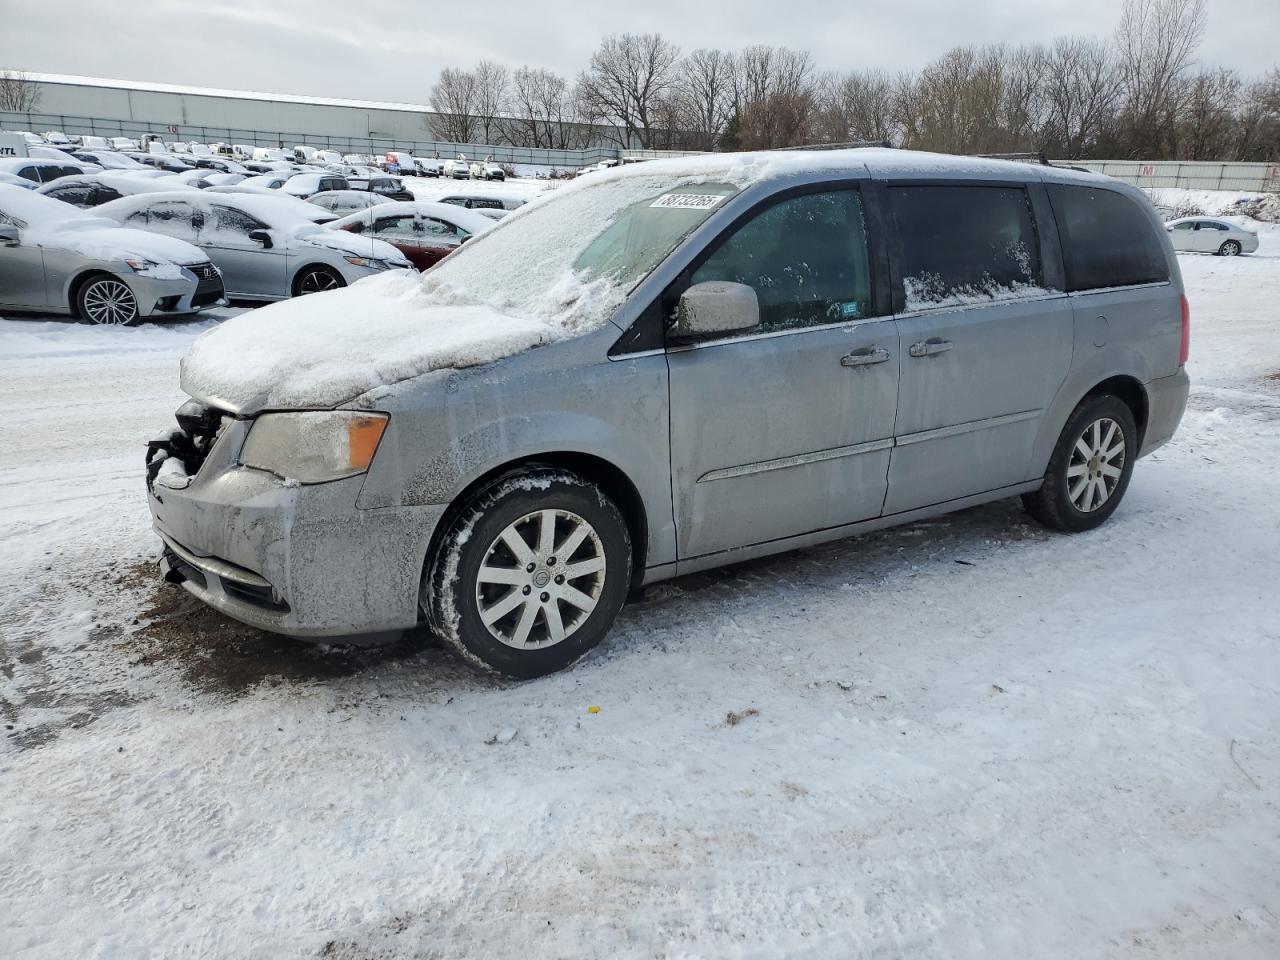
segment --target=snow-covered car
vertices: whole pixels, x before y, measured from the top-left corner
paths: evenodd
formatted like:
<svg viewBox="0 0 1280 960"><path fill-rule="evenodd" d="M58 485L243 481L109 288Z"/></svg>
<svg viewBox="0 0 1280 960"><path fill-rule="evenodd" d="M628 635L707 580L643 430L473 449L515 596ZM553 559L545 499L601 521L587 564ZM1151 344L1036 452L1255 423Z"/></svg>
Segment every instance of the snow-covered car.
<svg viewBox="0 0 1280 960"><path fill-rule="evenodd" d="M107 149L88 150L83 148L75 151L72 155L75 159L83 163L94 163L105 171L114 171L118 172L151 170L156 169L140 163L126 154Z"/></svg>
<svg viewBox="0 0 1280 960"><path fill-rule="evenodd" d="M283 148L256 147L253 151L251 159L256 162L285 161L292 159L290 155Z"/></svg>
<svg viewBox="0 0 1280 960"><path fill-rule="evenodd" d="M64 133L57 131L47 131L42 135L45 142L56 147L65 147L71 145L71 140Z"/></svg>
<svg viewBox="0 0 1280 960"><path fill-rule="evenodd" d="M409 268L410 262L390 244L358 238L317 225L316 216L330 220L326 212L289 195L266 196L254 194L214 193L212 189L193 193L151 194L122 199L98 208L94 211L124 225L180 238L201 248L222 272L228 298L272 300L343 287L363 277L391 269Z"/></svg>
<svg viewBox="0 0 1280 960"><path fill-rule="evenodd" d="M245 187L269 189L279 191L292 176L289 172L279 173L274 172L265 174L256 174L246 178L239 185Z"/></svg>
<svg viewBox="0 0 1280 960"><path fill-rule="evenodd" d="M39 193L81 208L95 207L123 197L146 193L157 193L200 189L196 186L175 177L165 176L155 178L134 176L126 173L103 173L80 176L70 176L61 178L38 188Z"/></svg>
<svg viewBox="0 0 1280 960"><path fill-rule="evenodd" d="M378 163L381 169L393 175L416 175L417 170L412 155L403 151L387 151Z"/></svg>
<svg viewBox="0 0 1280 960"><path fill-rule="evenodd" d="M441 175L448 178L459 179L471 179L471 164L464 156L460 155L457 158L446 160L441 164Z"/></svg>
<svg viewBox="0 0 1280 960"><path fill-rule="evenodd" d="M299 198L306 199L316 194L328 191L344 191L349 189L347 179L334 174L300 173L288 178L279 188L283 192Z"/></svg>
<svg viewBox="0 0 1280 960"><path fill-rule="evenodd" d="M97 324L129 324L148 317L173 317L192 313L221 301L224 289L218 271L200 249L182 241L120 226L113 220L97 217L61 201L0 183L0 309L74 315Z"/></svg>
<svg viewBox="0 0 1280 960"><path fill-rule="evenodd" d="M502 167L486 159L485 161L474 163L470 165L470 175L472 179L495 181L505 181L505 172Z"/></svg>
<svg viewBox="0 0 1280 960"><path fill-rule="evenodd" d="M39 183L6 171L0 170L0 184L7 184L16 186L33 191L38 189L40 185Z"/></svg>
<svg viewBox="0 0 1280 960"><path fill-rule="evenodd" d="M341 217L385 203L385 198L373 193L348 189L323 192L308 198L309 203L330 211L336 216Z"/></svg>
<svg viewBox="0 0 1280 960"><path fill-rule="evenodd" d="M209 186L229 186L238 184L246 179L245 175L237 173L230 173L218 172L211 170L206 170L204 174L203 178Z"/></svg>
<svg viewBox="0 0 1280 960"><path fill-rule="evenodd" d="M91 135L86 135L81 138L80 147L85 150L104 151L114 149L106 138L101 136Z"/></svg>
<svg viewBox="0 0 1280 960"><path fill-rule="evenodd" d="M1228 220L1201 216L1175 219L1165 224L1175 251L1211 253L1223 256L1234 256L1244 253L1255 253L1259 245L1257 232L1246 229Z"/></svg>
<svg viewBox="0 0 1280 960"><path fill-rule="evenodd" d="M416 156L412 158L416 172L419 176L438 178L441 174L441 163L440 159L421 157Z"/></svg>
<svg viewBox="0 0 1280 960"><path fill-rule="evenodd" d="M457 205L468 209L509 211L517 209L528 201L523 197L485 192L486 193L459 193L449 194L441 198L440 202Z"/></svg>
<svg viewBox="0 0 1280 960"><path fill-rule="evenodd" d="M415 199L413 193L405 188L403 182L397 178L381 174L365 177L358 176L347 178L349 189L369 192L378 196L385 200L397 200L406 201Z"/></svg>
<svg viewBox="0 0 1280 960"><path fill-rule="evenodd" d="M474 236L484 233L495 225L490 219L468 210L436 202L414 201L395 201L377 205L328 224L329 228L343 230L364 237L371 237L392 244L420 270L428 269Z"/></svg>
<svg viewBox="0 0 1280 960"><path fill-rule="evenodd" d="M137 151L140 149L138 141L132 138L121 136L110 138L110 144L113 149L124 152L131 151Z"/></svg>
<svg viewBox="0 0 1280 960"><path fill-rule="evenodd" d="M192 159L198 169L205 169L225 173L237 174L243 176L250 176L251 172L241 164L228 158L207 154L193 155Z"/></svg>
<svg viewBox="0 0 1280 960"><path fill-rule="evenodd" d="M187 160L167 153L139 152L134 152L127 154L142 164L151 166L158 169L174 173L189 171L195 168L193 163Z"/></svg>
<svg viewBox="0 0 1280 960"><path fill-rule="evenodd" d="M28 149L28 158L47 160L74 168L81 173L88 173L99 172L103 169L101 165L95 163L79 160L69 153L61 149L48 146L33 146Z"/></svg>
<svg viewBox="0 0 1280 960"><path fill-rule="evenodd" d="M0 157L0 171L26 179L37 184L48 183L63 177L84 175L86 164L76 163L65 163L59 160L31 157Z"/></svg>

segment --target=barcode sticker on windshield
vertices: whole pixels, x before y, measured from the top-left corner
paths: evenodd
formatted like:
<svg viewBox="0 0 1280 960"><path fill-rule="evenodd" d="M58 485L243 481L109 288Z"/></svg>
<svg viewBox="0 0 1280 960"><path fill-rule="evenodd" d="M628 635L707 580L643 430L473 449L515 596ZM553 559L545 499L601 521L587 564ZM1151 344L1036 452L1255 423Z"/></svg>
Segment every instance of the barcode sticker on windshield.
<svg viewBox="0 0 1280 960"><path fill-rule="evenodd" d="M649 205L658 208L699 209L705 210L713 208L722 200L723 196L711 194L669 194L660 197Z"/></svg>

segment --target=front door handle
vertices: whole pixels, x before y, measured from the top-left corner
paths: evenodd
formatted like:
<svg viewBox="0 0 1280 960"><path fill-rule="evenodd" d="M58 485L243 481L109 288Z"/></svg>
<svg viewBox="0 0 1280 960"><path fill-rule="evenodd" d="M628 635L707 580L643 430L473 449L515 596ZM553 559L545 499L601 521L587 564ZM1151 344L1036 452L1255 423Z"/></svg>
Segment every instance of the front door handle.
<svg viewBox="0 0 1280 960"><path fill-rule="evenodd" d="M917 358L928 356L950 351L953 346L951 341L939 338L930 338L930 339L912 344L909 348L909 356Z"/></svg>
<svg viewBox="0 0 1280 960"><path fill-rule="evenodd" d="M846 355L841 357L840 364L844 367L858 367L882 363L887 361L891 358L887 349L876 347L869 347L855 350Z"/></svg>

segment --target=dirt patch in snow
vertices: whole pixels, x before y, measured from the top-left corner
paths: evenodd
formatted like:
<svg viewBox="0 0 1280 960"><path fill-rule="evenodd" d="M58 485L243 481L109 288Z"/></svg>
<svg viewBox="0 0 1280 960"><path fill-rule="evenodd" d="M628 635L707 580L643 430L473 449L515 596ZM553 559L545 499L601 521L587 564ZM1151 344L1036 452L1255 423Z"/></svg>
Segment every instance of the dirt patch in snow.
<svg viewBox="0 0 1280 960"><path fill-rule="evenodd" d="M423 632L414 632L398 641L368 647L328 646L281 636L246 626L208 607L180 587L160 581L153 560L135 563L110 579L119 590L137 590L139 614L127 630L119 630L119 646L137 666L171 665L179 668L188 684L209 692L238 695L262 685L279 686L288 683L323 681L353 676L377 666L417 655L431 642Z"/></svg>

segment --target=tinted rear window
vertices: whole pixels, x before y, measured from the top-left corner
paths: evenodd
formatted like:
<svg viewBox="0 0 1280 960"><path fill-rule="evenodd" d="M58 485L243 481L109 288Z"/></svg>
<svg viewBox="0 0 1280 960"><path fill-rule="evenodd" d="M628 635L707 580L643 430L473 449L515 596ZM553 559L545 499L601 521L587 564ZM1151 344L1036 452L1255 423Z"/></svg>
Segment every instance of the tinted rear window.
<svg viewBox="0 0 1280 960"><path fill-rule="evenodd" d="M1133 199L1110 190L1051 184L1048 188L1062 240L1067 290L1072 291L1113 287L1169 280L1168 266L1160 239L1145 213Z"/></svg>
<svg viewBox="0 0 1280 960"><path fill-rule="evenodd" d="M1043 292L1039 247L1030 204L1025 188L1015 186L956 185L892 186L890 197L901 240L900 267L908 310L975 303Z"/></svg>

